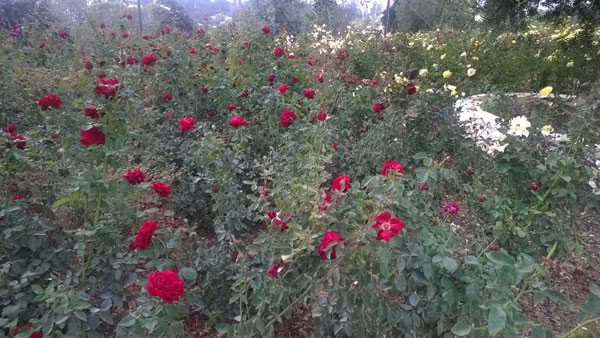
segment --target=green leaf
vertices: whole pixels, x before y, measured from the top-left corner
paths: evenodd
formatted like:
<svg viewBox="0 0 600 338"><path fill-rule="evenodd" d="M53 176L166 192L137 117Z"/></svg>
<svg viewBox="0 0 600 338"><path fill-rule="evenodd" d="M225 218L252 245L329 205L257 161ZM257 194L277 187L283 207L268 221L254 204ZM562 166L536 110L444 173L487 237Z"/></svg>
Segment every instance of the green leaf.
<svg viewBox="0 0 600 338"><path fill-rule="evenodd" d="M551 331L548 330L544 328L538 326L534 326L532 329L532 338L553 338L554 336Z"/></svg>
<svg viewBox="0 0 600 338"><path fill-rule="evenodd" d="M416 293L412 293L409 297L409 303L414 307L419 303L420 299L420 298Z"/></svg>
<svg viewBox="0 0 600 338"><path fill-rule="evenodd" d="M599 297L600 297L600 287L593 283L591 283L589 287L590 292Z"/></svg>
<svg viewBox="0 0 600 338"><path fill-rule="evenodd" d="M451 332L458 336L464 336L468 335L471 331L471 325L468 324L464 322L460 322L458 323L457 323L452 327Z"/></svg>
<svg viewBox="0 0 600 338"><path fill-rule="evenodd" d="M390 273L389 268L389 263L391 254L390 253L389 248L385 247L379 247L378 249L378 253L380 260L379 264L380 272L381 273L383 277L388 278Z"/></svg>
<svg viewBox="0 0 600 338"><path fill-rule="evenodd" d="M490 252L486 253L486 257L491 261L498 264L503 265L513 265L514 263L514 259L506 253L504 252L497 251L493 252Z"/></svg>
<svg viewBox="0 0 600 338"><path fill-rule="evenodd" d="M197 271L193 268L182 268L181 270L181 274L184 279L187 280L192 281L197 279Z"/></svg>
<svg viewBox="0 0 600 338"><path fill-rule="evenodd" d="M505 328L506 324L506 314L502 308L498 307L495 307L490 310L488 317L488 330L490 335L494 336Z"/></svg>
<svg viewBox="0 0 600 338"><path fill-rule="evenodd" d="M218 333L225 334L229 329L229 325L225 323L218 323L220 324L216 324L215 329L216 329Z"/></svg>
<svg viewBox="0 0 600 338"><path fill-rule="evenodd" d="M126 316L119 322L118 326L127 327L133 326L134 325L136 320L134 317L130 316Z"/></svg>
<svg viewBox="0 0 600 338"><path fill-rule="evenodd" d="M68 203L71 204L75 203L80 197L82 193L82 191L80 190L76 190L71 196L65 197L60 199L53 203L52 208L57 208L64 204Z"/></svg>
<svg viewBox="0 0 600 338"><path fill-rule="evenodd" d="M43 289L40 285L36 284L33 284L31 287L33 292L37 295L41 295L44 294L44 290Z"/></svg>
<svg viewBox="0 0 600 338"><path fill-rule="evenodd" d="M458 267L458 263L452 258L448 257L444 257L442 263L445 269L449 271L450 273L454 273L457 269Z"/></svg>
<svg viewBox="0 0 600 338"><path fill-rule="evenodd" d="M572 302L563 294L557 291L553 290L547 290L547 295L548 299L554 302L560 302L564 304L570 308L574 307L573 306Z"/></svg>

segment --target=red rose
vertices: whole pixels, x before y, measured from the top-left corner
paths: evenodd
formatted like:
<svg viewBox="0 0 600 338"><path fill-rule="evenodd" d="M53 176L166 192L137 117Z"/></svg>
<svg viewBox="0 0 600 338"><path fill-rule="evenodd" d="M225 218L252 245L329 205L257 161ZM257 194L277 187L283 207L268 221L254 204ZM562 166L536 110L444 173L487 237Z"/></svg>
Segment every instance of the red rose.
<svg viewBox="0 0 600 338"><path fill-rule="evenodd" d="M263 26L262 30L265 34L269 34L271 31L270 27L266 25L264 26Z"/></svg>
<svg viewBox="0 0 600 338"><path fill-rule="evenodd" d="M296 116L294 112L293 112L288 109L286 109L286 111L280 115L280 120L282 127L286 128L288 127L296 120Z"/></svg>
<svg viewBox="0 0 600 338"><path fill-rule="evenodd" d="M258 193L258 196L263 196L268 197L270 195L268 190L268 186L263 186L262 189L262 191Z"/></svg>
<svg viewBox="0 0 600 338"><path fill-rule="evenodd" d="M235 105L231 104L230 103L227 107L228 110L231 111L235 109L236 108Z"/></svg>
<svg viewBox="0 0 600 338"><path fill-rule="evenodd" d="M238 61L237 65L240 66L242 65L242 61Z"/></svg>
<svg viewBox="0 0 600 338"><path fill-rule="evenodd" d="M279 89L279 91L282 95L283 94L288 90L288 88L287 84L282 84Z"/></svg>
<svg viewBox="0 0 600 338"><path fill-rule="evenodd" d="M247 122L247 121L240 116L236 116L231 119L229 123L231 127L232 126L235 127L246 126Z"/></svg>
<svg viewBox="0 0 600 338"><path fill-rule="evenodd" d="M229 71L229 67L228 66L224 66L224 69L227 71Z"/></svg>
<svg viewBox="0 0 600 338"><path fill-rule="evenodd" d="M273 56L274 55L278 57L285 55L285 51L281 47L277 47L273 52Z"/></svg>
<svg viewBox="0 0 600 338"><path fill-rule="evenodd" d="M320 71L317 76L317 80L319 83L323 83L324 82L324 78L322 73Z"/></svg>
<svg viewBox="0 0 600 338"><path fill-rule="evenodd" d="M87 130L81 130L81 143L88 147L92 145L104 145L105 143L105 135L99 127L95 126Z"/></svg>
<svg viewBox="0 0 600 338"><path fill-rule="evenodd" d="M195 48L191 48L190 51L190 56L197 55L197 50Z"/></svg>
<svg viewBox="0 0 600 338"><path fill-rule="evenodd" d="M172 94L166 93L163 96L163 103L167 103L171 100L173 99L171 95Z"/></svg>
<svg viewBox="0 0 600 338"><path fill-rule="evenodd" d="M534 191L538 190L541 186L542 185L541 181L530 181L529 184L528 189Z"/></svg>
<svg viewBox="0 0 600 338"><path fill-rule="evenodd" d="M128 182L131 185L135 185L144 182L146 179L146 175L139 168L132 170L128 170L124 177Z"/></svg>
<svg viewBox="0 0 600 338"><path fill-rule="evenodd" d="M158 58L153 55L153 54L149 54L143 57L142 56L142 61L143 65L148 66L150 66L155 65L155 64L158 59Z"/></svg>
<svg viewBox="0 0 600 338"><path fill-rule="evenodd" d="M451 203L447 203L443 205L443 210L453 215L457 213L460 209L458 204L453 202Z"/></svg>
<svg viewBox="0 0 600 338"><path fill-rule="evenodd" d="M69 35L65 32L63 31L62 31L58 34L59 36L59 37L64 39L65 38Z"/></svg>
<svg viewBox="0 0 600 338"><path fill-rule="evenodd" d="M58 136L55 134L51 135L51 137L52 139L56 139Z"/></svg>
<svg viewBox="0 0 600 338"><path fill-rule="evenodd" d="M106 76L103 72L99 72L97 75L98 80L99 79L102 79Z"/></svg>
<svg viewBox="0 0 600 338"><path fill-rule="evenodd" d="M127 32L123 32L122 34L122 38L128 38L129 34Z"/></svg>
<svg viewBox="0 0 600 338"><path fill-rule="evenodd" d="M103 21L100 25L100 28L103 29L107 26L105 24Z"/></svg>
<svg viewBox="0 0 600 338"><path fill-rule="evenodd" d="M150 38L150 36L148 35L144 35L143 38L145 40L149 40Z"/></svg>
<svg viewBox="0 0 600 338"><path fill-rule="evenodd" d="M417 182L418 187L417 190L420 191L427 191L429 190L429 186L427 182L426 182L422 185L421 186L421 182Z"/></svg>
<svg viewBox="0 0 600 338"><path fill-rule="evenodd" d="M20 327L16 327L13 333L14 337L15 336L17 335L19 330L24 327L29 327L33 328L32 324L28 323ZM43 338L42 334L35 332L28 337L31 338ZM10 338L10 335L9 336Z"/></svg>
<svg viewBox="0 0 600 338"><path fill-rule="evenodd" d="M165 26L164 25L161 29L161 34L170 34L171 31L169 27Z"/></svg>
<svg viewBox="0 0 600 338"><path fill-rule="evenodd" d="M44 97L39 100L38 103L42 110L46 110L50 107L56 108L57 109L61 109L61 105L62 101L57 95L53 94Z"/></svg>
<svg viewBox="0 0 600 338"><path fill-rule="evenodd" d="M137 58L134 58L136 57L130 55L130 56L127 57L126 62L128 65L132 65L136 63L137 63Z"/></svg>
<svg viewBox="0 0 600 338"><path fill-rule="evenodd" d="M376 224L372 225L372 228L379 229L376 240L380 240L384 239L389 243L389 239L394 237L398 235L405 225L401 220L396 217L392 218L388 210L376 216Z"/></svg>
<svg viewBox="0 0 600 338"><path fill-rule="evenodd" d="M375 113L377 113L384 110L386 108L384 104L382 103L376 103L373 105L373 109Z"/></svg>
<svg viewBox="0 0 600 338"><path fill-rule="evenodd" d="M158 193L160 197L166 198L172 193L170 185L165 185L164 183L160 182L156 182L150 187L157 193Z"/></svg>
<svg viewBox="0 0 600 338"><path fill-rule="evenodd" d="M280 231L283 232L287 229L289 228L286 223L286 222L290 222L291 220L290 214L285 214L286 219L285 222L280 218L278 216L277 218L273 220L273 225L279 227L280 227Z"/></svg>
<svg viewBox="0 0 600 338"><path fill-rule="evenodd" d="M336 153L338 150L337 143L332 143L333 148L334 147Z"/></svg>
<svg viewBox="0 0 600 338"><path fill-rule="evenodd" d="M208 93L208 88L204 85L203 84L202 89L203 93Z"/></svg>
<svg viewBox="0 0 600 338"><path fill-rule="evenodd" d="M180 129L182 132L185 131L190 130L194 128L195 121L193 117L191 118L182 118L179 123Z"/></svg>
<svg viewBox="0 0 600 338"><path fill-rule="evenodd" d="M274 211L270 211L266 214L272 219L275 219L273 218L277 217L277 213Z"/></svg>
<svg viewBox="0 0 600 338"><path fill-rule="evenodd" d="M39 46L40 48L44 48L46 44L45 42L41 42Z"/></svg>
<svg viewBox="0 0 600 338"><path fill-rule="evenodd" d="M403 175L403 165L400 163L395 161L391 161L387 160L381 170L380 174L386 176L392 172L396 172L396 177L401 176L402 173Z"/></svg>
<svg viewBox="0 0 600 338"><path fill-rule="evenodd" d="M325 198L321 197L319 201L321 201L323 202L319 204L319 210L323 211L327 210L328 206L332 204L331 197L329 193L325 192Z"/></svg>
<svg viewBox="0 0 600 338"><path fill-rule="evenodd" d="M294 84L295 84L300 80L296 77L292 77L291 81L293 85Z"/></svg>
<svg viewBox="0 0 600 338"><path fill-rule="evenodd" d="M97 81L97 85L95 91L96 94L104 94L106 99L109 99L113 97L116 93L119 87L119 82L118 78L114 77L116 78L108 79L109 80L99 79Z"/></svg>
<svg viewBox="0 0 600 338"><path fill-rule="evenodd" d="M85 68L89 70L93 69L93 64L89 61L88 60L85 64Z"/></svg>
<svg viewBox="0 0 600 338"><path fill-rule="evenodd" d="M409 82L407 86L408 90L408 95L412 95L416 93L417 91L417 89L415 85L410 82Z"/></svg>
<svg viewBox="0 0 600 338"><path fill-rule="evenodd" d="M315 92L312 90L308 89L304 91L304 96L309 99L313 99L315 95Z"/></svg>
<svg viewBox="0 0 600 338"><path fill-rule="evenodd" d="M271 278L278 279L279 277L278 270L279 268L277 264L275 263L269 271L268 269L268 277L273 277Z"/></svg>
<svg viewBox="0 0 600 338"><path fill-rule="evenodd" d="M87 116L95 120L99 118L100 115L104 116L103 115L105 114L98 114L98 110L96 108L95 109L96 105L95 103L90 104L94 107L91 108L84 108L84 116Z"/></svg>
<svg viewBox="0 0 600 338"><path fill-rule="evenodd" d="M15 201L23 199L23 195L22 194L18 194L18 195L13 196L13 201Z"/></svg>
<svg viewBox="0 0 600 338"><path fill-rule="evenodd" d="M337 191L335 190L346 193L350 187L351 188L350 180L350 176L339 175L334 181L332 185L332 190ZM344 187L342 190L341 183L344 182Z"/></svg>
<svg viewBox="0 0 600 338"><path fill-rule="evenodd" d="M274 82L273 81L275 77L275 74L271 73L269 73L267 77L267 78L270 82Z"/></svg>
<svg viewBox="0 0 600 338"><path fill-rule="evenodd" d="M13 133L17 131L17 127L15 125L11 124L9 125L5 128L5 131L8 133Z"/></svg>
<svg viewBox="0 0 600 338"><path fill-rule="evenodd" d="M164 272L153 273L149 275L146 287L150 295L160 297L166 304L171 304L175 301L179 301L180 296L184 295L184 283L179 278L176 272L172 271L162 271Z"/></svg>
<svg viewBox="0 0 600 338"><path fill-rule="evenodd" d="M247 97L249 96L249 92L248 89L244 89L241 94L242 97Z"/></svg>
<svg viewBox="0 0 600 338"><path fill-rule="evenodd" d="M378 80L377 79L373 79L375 80L372 80L372 85L377 85L378 84Z"/></svg>
<svg viewBox="0 0 600 338"><path fill-rule="evenodd" d="M331 246L331 253L328 258L327 254L325 250L331 242L340 242L344 241L344 237L343 239L338 232L334 231L326 231L321 243L318 248L318 252L322 259L323 260L332 259L336 259L336 254L335 250L337 243Z"/></svg>
<svg viewBox="0 0 600 338"><path fill-rule="evenodd" d="M199 34L205 33L205 30L203 29L198 29L197 32Z"/></svg>
<svg viewBox="0 0 600 338"><path fill-rule="evenodd" d="M16 147L19 149L23 149L26 147L27 143L22 135L12 133L9 135L9 139L13 141L15 140L19 140L21 141L16 143Z"/></svg>
<svg viewBox="0 0 600 338"><path fill-rule="evenodd" d="M159 227L157 226L156 222L150 221L145 221L141 228L139 230L134 241L129 245L129 250L141 249L145 249L149 247L154 233Z"/></svg>

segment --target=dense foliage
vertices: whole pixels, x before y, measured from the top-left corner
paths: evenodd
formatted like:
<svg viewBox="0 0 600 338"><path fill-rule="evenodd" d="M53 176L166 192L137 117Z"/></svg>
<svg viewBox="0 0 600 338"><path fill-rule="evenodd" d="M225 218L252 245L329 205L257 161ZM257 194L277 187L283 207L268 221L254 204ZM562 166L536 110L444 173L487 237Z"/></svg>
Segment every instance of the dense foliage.
<svg viewBox="0 0 600 338"><path fill-rule="evenodd" d="M579 210L598 207L600 120L599 108L600 29L586 35L576 19L566 19L557 26L531 21L525 30L502 33L487 31L401 33L384 37L380 28L356 26L338 35L316 26L307 34L293 37L285 23L272 27L250 12L233 25L192 29L150 22L143 34L137 33L136 14L108 3L86 11L86 20L66 28L52 23L6 28L0 42L0 127L0 203L0 326L13 336L76 337L172 337L184 335L186 318L203 317L211 328L230 337L268 336L292 321L296 313L308 310L314 336L390 337L519 336L526 331L539 338L554 334L523 315L520 303L526 297L573 305L561 292L547 287L543 277L557 273L557 258L578 247L574 238ZM503 119L491 144L483 144L467 133L454 108L455 100L482 93L495 94L484 105ZM593 285L569 336L586 332L581 329L600 319L600 287ZM540 92L531 113L504 109L506 92ZM575 101L557 94L577 96Z"/></svg>

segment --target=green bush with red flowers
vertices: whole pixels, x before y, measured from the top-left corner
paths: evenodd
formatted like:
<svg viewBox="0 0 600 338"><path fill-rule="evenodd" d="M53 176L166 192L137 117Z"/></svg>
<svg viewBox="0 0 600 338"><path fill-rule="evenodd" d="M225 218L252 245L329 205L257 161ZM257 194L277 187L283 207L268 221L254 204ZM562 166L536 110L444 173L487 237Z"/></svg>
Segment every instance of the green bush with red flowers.
<svg viewBox="0 0 600 338"><path fill-rule="evenodd" d="M309 314L303 324L316 337L518 336L530 329L534 337L553 334L525 316L520 306L524 296L572 305L567 296L544 285L544 275L557 274L557 258L574 248L575 221L569 215L598 199L585 184L596 173L589 157L599 139L596 97L585 94L597 85L586 71L542 73L522 51L536 49L521 32L515 43L480 32L399 34L384 38L375 30L351 29L344 38L321 30L293 40L286 32L267 29L255 18L240 19L240 24L200 30L193 37L173 27L153 25L146 35L137 34L126 14L105 23L97 9L82 24L63 29L32 26L27 34L1 38L0 71L3 105L0 162L2 188L0 216L0 325L8 335L56 337L176 337L186 334L186 318L202 318L213 333L232 337L273 336L304 311ZM489 156L466 137L452 106L459 92L526 90L549 82L567 92L577 93L586 101L563 127L571 139L568 144L550 148L537 129L529 139L511 135L505 152ZM572 333L599 319L598 287L590 284L590 296ZM511 74L521 74L510 86L503 74L505 64L498 65L483 56L495 52L516 56ZM571 43L549 39L543 53L559 48L565 54ZM468 75L464 58L459 51L468 47L477 75ZM599 62L596 54L582 68L591 69ZM451 90L448 82L458 78L463 88ZM586 85L564 88L573 77ZM585 51L573 51L573 57L583 62ZM441 73L449 68L456 74L445 79ZM555 97L556 107L566 104Z"/></svg>

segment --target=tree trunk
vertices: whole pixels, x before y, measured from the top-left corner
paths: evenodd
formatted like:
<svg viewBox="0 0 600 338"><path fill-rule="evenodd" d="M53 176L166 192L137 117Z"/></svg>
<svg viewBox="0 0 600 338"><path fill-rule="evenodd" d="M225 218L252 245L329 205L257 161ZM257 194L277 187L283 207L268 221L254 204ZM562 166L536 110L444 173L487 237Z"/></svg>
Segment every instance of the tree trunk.
<svg viewBox="0 0 600 338"><path fill-rule="evenodd" d="M143 31L142 18L142 14L141 9L140 0L137 0L138 11L139 23L139 29L141 35Z"/></svg>
<svg viewBox="0 0 600 338"><path fill-rule="evenodd" d="M390 0L387 0L387 5L386 12L387 14L386 21L384 29L384 36L388 34L389 30L389 23L391 14L390 13Z"/></svg>

